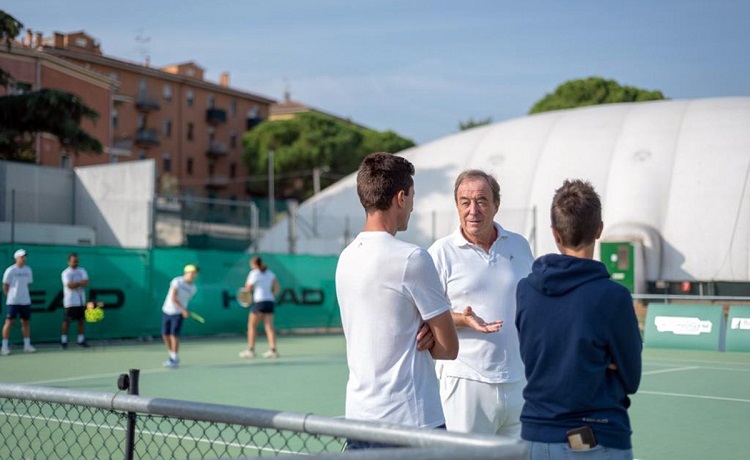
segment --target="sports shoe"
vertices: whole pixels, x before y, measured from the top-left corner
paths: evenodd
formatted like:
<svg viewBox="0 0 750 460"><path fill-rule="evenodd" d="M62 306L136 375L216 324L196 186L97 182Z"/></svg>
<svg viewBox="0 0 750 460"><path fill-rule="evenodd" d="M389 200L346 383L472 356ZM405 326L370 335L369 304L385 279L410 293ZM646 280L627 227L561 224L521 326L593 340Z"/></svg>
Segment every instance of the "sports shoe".
<svg viewBox="0 0 750 460"><path fill-rule="evenodd" d="M178 362L173 360L171 358L169 359L163 363L163 366L167 368L177 368L178 366Z"/></svg>
<svg viewBox="0 0 750 460"><path fill-rule="evenodd" d="M279 356L278 352L274 350L269 350L265 352L264 352L262 356L265 358L278 358Z"/></svg>
<svg viewBox="0 0 750 460"><path fill-rule="evenodd" d="M68 346L68 342L61 342L60 345L63 350L66 350Z"/></svg>
<svg viewBox="0 0 750 460"><path fill-rule="evenodd" d="M77 345L83 348L88 348L91 346L84 340L83 342L78 342Z"/></svg>
<svg viewBox="0 0 750 460"><path fill-rule="evenodd" d="M37 351L36 348L31 345L24 347L24 349L23 351L27 353L34 353Z"/></svg>
<svg viewBox="0 0 750 460"><path fill-rule="evenodd" d="M0 354L4 356L11 354L11 352L9 348L7 347L2 347L1 351L0 349Z"/></svg>
<svg viewBox="0 0 750 460"><path fill-rule="evenodd" d="M246 358L250 359L251 358L255 358L256 354L253 350L247 349L240 352L239 355L240 358Z"/></svg>

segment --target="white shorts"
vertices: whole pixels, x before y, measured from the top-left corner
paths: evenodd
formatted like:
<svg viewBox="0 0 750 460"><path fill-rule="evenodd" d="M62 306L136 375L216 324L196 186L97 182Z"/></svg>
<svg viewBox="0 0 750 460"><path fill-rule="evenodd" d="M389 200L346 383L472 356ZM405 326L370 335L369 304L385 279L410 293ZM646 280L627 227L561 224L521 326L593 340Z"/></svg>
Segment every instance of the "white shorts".
<svg viewBox="0 0 750 460"><path fill-rule="evenodd" d="M440 376L440 393L447 429L451 431L508 436L520 440L521 427L520 416L524 401L522 393L525 386L525 381L506 383L489 383L447 376Z"/></svg>

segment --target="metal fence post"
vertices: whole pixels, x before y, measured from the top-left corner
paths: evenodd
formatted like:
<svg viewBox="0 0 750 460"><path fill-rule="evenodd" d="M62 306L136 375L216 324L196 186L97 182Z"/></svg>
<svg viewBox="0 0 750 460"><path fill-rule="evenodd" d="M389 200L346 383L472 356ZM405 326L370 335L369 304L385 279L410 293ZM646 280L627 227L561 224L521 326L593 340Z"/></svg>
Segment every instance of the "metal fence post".
<svg viewBox="0 0 750 460"><path fill-rule="evenodd" d="M15 189L11 189L11 237L10 239L11 245L15 244Z"/></svg>
<svg viewBox="0 0 750 460"><path fill-rule="evenodd" d="M125 460L134 460L135 440L135 433L137 414L134 412L127 412L126 444L125 447ZM140 369L130 369L128 375L122 374L118 380L118 388L121 390L128 390L128 395L139 395L139 379Z"/></svg>

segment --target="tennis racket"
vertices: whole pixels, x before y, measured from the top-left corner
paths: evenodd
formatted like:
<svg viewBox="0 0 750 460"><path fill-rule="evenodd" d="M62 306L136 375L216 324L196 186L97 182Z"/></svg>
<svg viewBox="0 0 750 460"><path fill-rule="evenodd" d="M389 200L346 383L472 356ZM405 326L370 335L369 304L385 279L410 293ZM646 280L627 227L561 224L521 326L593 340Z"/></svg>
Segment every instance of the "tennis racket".
<svg viewBox="0 0 750 460"><path fill-rule="evenodd" d="M243 308L247 308L251 306L253 301L252 296L252 292L249 291L242 287L237 290L236 295L236 300Z"/></svg>
<svg viewBox="0 0 750 460"><path fill-rule="evenodd" d="M202 316L195 312L191 311L189 313L189 317L194 320L198 322L198 323L205 324L205 320Z"/></svg>

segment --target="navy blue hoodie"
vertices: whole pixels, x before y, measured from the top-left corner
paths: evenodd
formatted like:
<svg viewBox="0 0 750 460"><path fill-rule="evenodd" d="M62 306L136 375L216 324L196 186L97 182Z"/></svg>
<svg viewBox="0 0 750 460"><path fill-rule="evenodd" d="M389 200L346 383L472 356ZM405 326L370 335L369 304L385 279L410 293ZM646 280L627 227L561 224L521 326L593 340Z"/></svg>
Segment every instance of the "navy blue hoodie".
<svg viewBox="0 0 750 460"><path fill-rule="evenodd" d="M554 254L537 258L532 267L532 273L518 283L516 324L520 342L520 349L528 383L524 390L525 403L521 415L522 439L545 443L563 443L567 441L566 431L583 426L592 426L598 444L617 449L631 449L631 430L627 409L631 403L627 395L635 393L640 382L642 344L631 296L627 289L611 280L604 264L594 260ZM614 362L616 370L607 369Z"/></svg>

